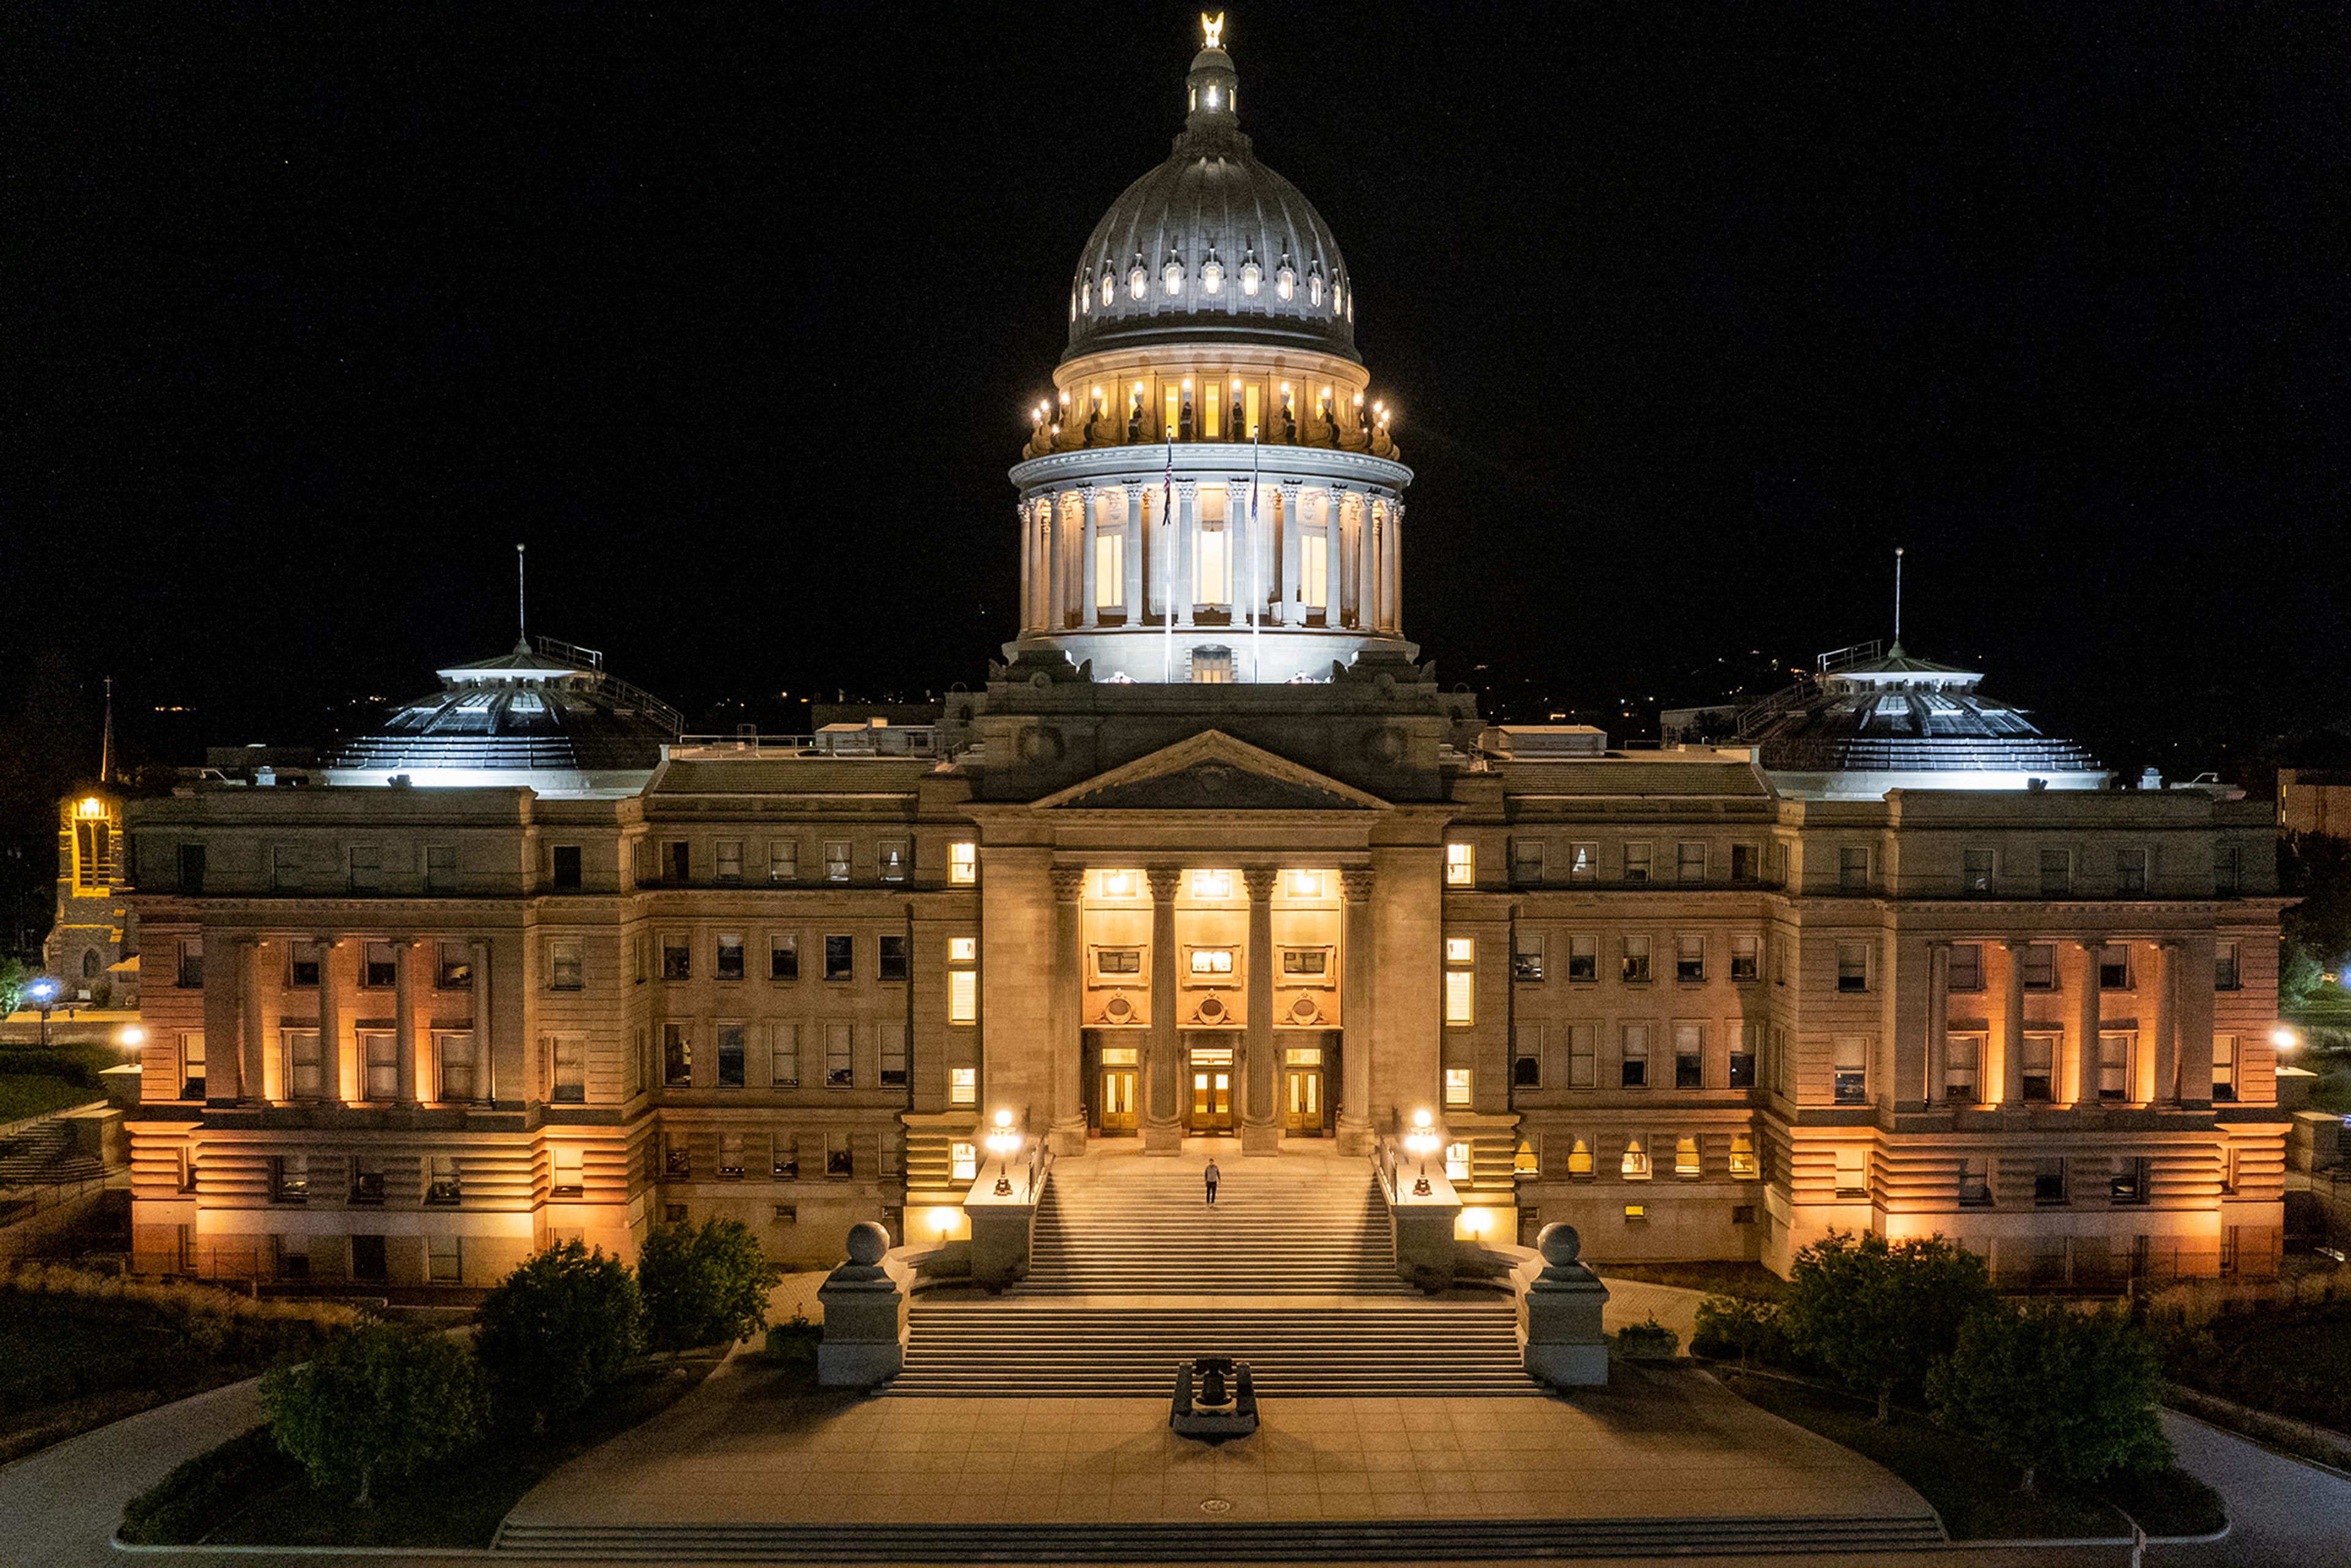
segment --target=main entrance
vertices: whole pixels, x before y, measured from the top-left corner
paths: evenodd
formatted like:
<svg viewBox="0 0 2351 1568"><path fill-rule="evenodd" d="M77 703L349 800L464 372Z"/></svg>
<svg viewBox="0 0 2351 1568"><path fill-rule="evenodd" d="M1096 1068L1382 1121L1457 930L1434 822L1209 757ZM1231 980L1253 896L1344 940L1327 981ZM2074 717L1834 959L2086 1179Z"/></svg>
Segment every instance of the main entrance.
<svg viewBox="0 0 2351 1568"><path fill-rule="evenodd" d="M1290 1048L1285 1051L1283 1113L1285 1133L1294 1136L1321 1136L1324 1129L1324 1083L1323 1051L1318 1048Z"/></svg>
<svg viewBox="0 0 2351 1568"><path fill-rule="evenodd" d="M1139 1050L1134 1047L1104 1046L1100 1052L1098 1106L1098 1130L1108 1135L1132 1134L1136 1129L1139 1068Z"/></svg>
<svg viewBox="0 0 2351 1568"><path fill-rule="evenodd" d="M1186 1123L1187 1130L1196 1134L1230 1134L1234 1125L1232 1095L1234 1055L1232 1048L1193 1047L1187 1053L1190 1094Z"/></svg>

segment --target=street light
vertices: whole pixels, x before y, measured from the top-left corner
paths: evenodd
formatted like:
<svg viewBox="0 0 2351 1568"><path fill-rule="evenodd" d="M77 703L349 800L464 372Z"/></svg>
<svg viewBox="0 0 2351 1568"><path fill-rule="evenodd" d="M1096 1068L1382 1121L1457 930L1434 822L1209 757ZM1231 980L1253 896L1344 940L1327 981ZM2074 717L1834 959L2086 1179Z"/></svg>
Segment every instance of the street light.
<svg viewBox="0 0 2351 1568"><path fill-rule="evenodd" d="M1416 1113L1413 1131L1405 1140L1407 1150L1418 1155L1420 1160L1419 1172L1412 1190L1415 1197L1429 1197L1432 1190L1426 1170L1426 1157L1439 1146L1440 1140L1432 1128L1432 1114L1425 1109Z"/></svg>
<svg viewBox="0 0 2351 1568"><path fill-rule="evenodd" d="M2291 1050L2302 1043L2297 1030L2283 1025L2279 1025L2271 1031L2271 1039L2273 1046L2281 1050Z"/></svg>
<svg viewBox="0 0 2351 1568"><path fill-rule="evenodd" d="M25 993L39 1006L41 1016L40 1045L45 1049L51 1044L50 1025L50 1010L58 989L57 982L51 978L44 977L31 981Z"/></svg>
<svg viewBox="0 0 2351 1568"><path fill-rule="evenodd" d="M1021 1137L1011 1126L1012 1113L1009 1110L999 1110L994 1115L994 1128L985 1139L988 1150L999 1158L999 1175L993 1189L994 1197L1008 1197L1011 1191L1008 1172L1008 1156L1020 1146Z"/></svg>
<svg viewBox="0 0 2351 1568"><path fill-rule="evenodd" d="M142 1047L146 1038L146 1032L141 1026L133 1024L124 1028L119 1037L119 1043L126 1050L135 1051Z"/></svg>

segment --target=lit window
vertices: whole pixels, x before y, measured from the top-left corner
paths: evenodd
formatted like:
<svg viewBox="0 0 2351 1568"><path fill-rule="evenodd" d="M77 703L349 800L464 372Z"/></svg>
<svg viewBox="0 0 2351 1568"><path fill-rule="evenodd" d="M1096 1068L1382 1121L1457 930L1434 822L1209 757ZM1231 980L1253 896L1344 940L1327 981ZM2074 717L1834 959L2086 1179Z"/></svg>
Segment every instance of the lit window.
<svg viewBox="0 0 2351 1568"><path fill-rule="evenodd" d="M1193 873L1193 896L1202 899L1221 899L1230 897L1231 878L1229 871L1199 871Z"/></svg>
<svg viewBox="0 0 2351 1568"><path fill-rule="evenodd" d="M1625 1152L1620 1160L1620 1175L1625 1180L1646 1180L1651 1178L1651 1169L1649 1157L1639 1139L1629 1140Z"/></svg>
<svg viewBox="0 0 2351 1568"><path fill-rule="evenodd" d="M1308 282L1309 304L1320 306L1322 300L1322 280L1318 273L1310 276Z"/></svg>
<svg viewBox="0 0 2351 1568"><path fill-rule="evenodd" d="M1114 287L1113 278L1106 268L1102 277L1100 284L1101 301L1104 308L1108 308L1113 302Z"/></svg>
<svg viewBox="0 0 2351 1568"><path fill-rule="evenodd" d="M1099 885L1102 896L1108 898L1123 898L1134 896L1136 892L1136 874L1131 871L1105 871L1099 873Z"/></svg>
<svg viewBox="0 0 2351 1568"><path fill-rule="evenodd" d="M1568 1173L1571 1177L1590 1178L1594 1175L1593 1155L1588 1142L1583 1138L1577 1138L1573 1141L1568 1162Z"/></svg>
<svg viewBox="0 0 2351 1568"><path fill-rule="evenodd" d="M1841 1104L1867 1103L1867 1078L1866 1061L1868 1042L1861 1037L1839 1037L1834 1040L1834 1091L1835 1102Z"/></svg>
<svg viewBox="0 0 2351 1568"><path fill-rule="evenodd" d="M2237 1036L2231 1034L2216 1034L2213 1038L2213 1067L2212 1097L2216 1103L2234 1103L2237 1098L2236 1074Z"/></svg>
<svg viewBox="0 0 2351 1568"><path fill-rule="evenodd" d="M1539 1151L1535 1143L1529 1139L1520 1139L1513 1156L1512 1170L1514 1176L1539 1176L1541 1172Z"/></svg>
<svg viewBox="0 0 2351 1568"><path fill-rule="evenodd" d="M952 1024L971 1024L977 1021L977 974L973 969L950 969L948 976L948 1021Z"/></svg>
<svg viewBox="0 0 2351 1568"><path fill-rule="evenodd" d="M1220 292L1223 271L1221 266L1213 258L1204 264L1201 275L1202 287L1207 294L1215 295ZM1214 100L1214 89L1211 92L1212 105Z"/></svg>
<svg viewBox="0 0 2351 1568"><path fill-rule="evenodd" d="M1450 1108L1467 1108L1472 1103L1472 1071L1466 1068L1447 1068L1445 1071L1444 1103Z"/></svg>
<svg viewBox="0 0 2351 1568"><path fill-rule="evenodd" d="M1254 297L1258 293L1262 273L1256 262L1252 260L1244 263L1240 274L1241 289L1245 296Z"/></svg>
<svg viewBox="0 0 2351 1568"><path fill-rule="evenodd" d="M1470 1179L1471 1146L1468 1142L1447 1143L1444 1155L1447 1178L1450 1181L1462 1182Z"/></svg>
<svg viewBox="0 0 2351 1568"><path fill-rule="evenodd" d="M950 1105L967 1107L977 1103L977 1070L968 1066L950 1069L949 1092Z"/></svg>
<svg viewBox="0 0 2351 1568"><path fill-rule="evenodd" d="M976 961L976 937L967 936L949 937L949 958L951 963L968 964Z"/></svg>
<svg viewBox="0 0 2351 1568"><path fill-rule="evenodd" d="M1286 262L1279 269L1276 276L1276 291L1279 298L1286 302L1293 298L1295 284L1295 272Z"/></svg>
<svg viewBox="0 0 2351 1568"><path fill-rule="evenodd" d="M1229 978L1234 972L1235 954L1230 947L1194 947L1189 952L1189 971L1195 977Z"/></svg>
<svg viewBox="0 0 2351 1568"><path fill-rule="evenodd" d="M1677 1177L1685 1179L1695 1179L1703 1173L1696 1136L1683 1135L1677 1139L1675 1166L1675 1173Z"/></svg>
<svg viewBox="0 0 2351 1568"><path fill-rule="evenodd" d="M1147 287L1147 272L1139 264L1131 269L1128 278L1131 298L1137 300L1144 299Z"/></svg>
<svg viewBox="0 0 2351 1568"><path fill-rule="evenodd" d="M951 1180L968 1181L976 1179L977 1165L977 1145L967 1142L956 1142L951 1145Z"/></svg>
<svg viewBox="0 0 2351 1568"><path fill-rule="evenodd" d="M1184 279L1184 269L1180 262L1171 259L1162 269L1165 293L1170 296L1181 294Z"/></svg>
<svg viewBox="0 0 2351 1568"><path fill-rule="evenodd" d="M1286 873L1289 895L1293 898L1318 898L1323 895L1324 885L1323 873L1318 871L1292 870Z"/></svg>
<svg viewBox="0 0 2351 1568"><path fill-rule="evenodd" d="M1468 886L1474 884L1474 847L1468 842L1449 842L1445 847L1445 882L1448 886Z"/></svg>
<svg viewBox="0 0 2351 1568"><path fill-rule="evenodd" d="M877 869L879 880L887 883L904 882L908 874L909 848L904 840L883 840L877 846Z"/></svg>
<svg viewBox="0 0 2351 1568"><path fill-rule="evenodd" d="M1475 972L1474 962L1475 940L1465 937L1447 937L1445 944L1444 1021L1449 1027L1467 1027L1474 1022Z"/></svg>
<svg viewBox="0 0 2351 1568"><path fill-rule="evenodd" d="M1752 1134L1740 1133L1732 1134L1729 1160L1729 1175L1735 1178L1752 1178L1759 1175Z"/></svg>

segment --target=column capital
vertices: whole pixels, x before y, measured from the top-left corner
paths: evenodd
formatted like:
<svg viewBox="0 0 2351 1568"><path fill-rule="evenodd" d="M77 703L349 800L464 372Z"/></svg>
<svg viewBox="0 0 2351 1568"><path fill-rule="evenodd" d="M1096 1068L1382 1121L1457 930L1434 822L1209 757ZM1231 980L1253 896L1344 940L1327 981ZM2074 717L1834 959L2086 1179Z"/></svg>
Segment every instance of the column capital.
<svg viewBox="0 0 2351 1568"><path fill-rule="evenodd" d="M1265 867L1243 867L1239 873L1248 895L1252 903L1263 903L1269 900L1279 873L1276 869Z"/></svg>
<svg viewBox="0 0 2351 1568"><path fill-rule="evenodd" d="M1339 873L1344 901L1350 903L1361 903L1368 901L1374 887L1376 873L1373 867L1348 867L1341 869Z"/></svg>
<svg viewBox="0 0 2351 1568"><path fill-rule="evenodd" d="M1081 893L1086 873L1085 867L1056 865L1049 868L1048 874L1054 898L1059 902L1075 901Z"/></svg>
<svg viewBox="0 0 2351 1568"><path fill-rule="evenodd" d="M1198 486L1198 481L1188 478L1176 479L1175 487L1178 496L1187 502L1195 500Z"/></svg>
<svg viewBox="0 0 2351 1568"><path fill-rule="evenodd" d="M1123 480L1117 482L1125 494L1130 506L1134 505L1138 499L1144 486L1141 480Z"/></svg>
<svg viewBox="0 0 2351 1568"><path fill-rule="evenodd" d="M1177 867L1155 866L1145 869L1144 875L1155 903L1171 903L1180 888L1183 870Z"/></svg>

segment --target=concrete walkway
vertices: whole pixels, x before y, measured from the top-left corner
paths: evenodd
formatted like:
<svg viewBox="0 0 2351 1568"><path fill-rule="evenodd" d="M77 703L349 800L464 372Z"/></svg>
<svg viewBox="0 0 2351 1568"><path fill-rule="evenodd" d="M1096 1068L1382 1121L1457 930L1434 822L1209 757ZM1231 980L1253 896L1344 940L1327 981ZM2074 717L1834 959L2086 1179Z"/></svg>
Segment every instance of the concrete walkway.
<svg viewBox="0 0 2351 1568"><path fill-rule="evenodd" d="M258 1379L248 1379L141 1413L43 1450L0 1469L0 1563L12 1568L116 1568L123 1560L108 1545L127 1502L182 1463L259 1424Z"/></svg>
<svg viewBox="0 0 2351 1568"><path fill-rule="evenodd" d="M2351 1479L2283 1456L2190 1416L2166 1409L2161 1418L2182 1467L2222 1492L2232 1524L2227 1539L2211 1545L2150 1550L2148 1561L2167 1568L2226 1564L2232 1568L2351 1568Z"/></svg>

